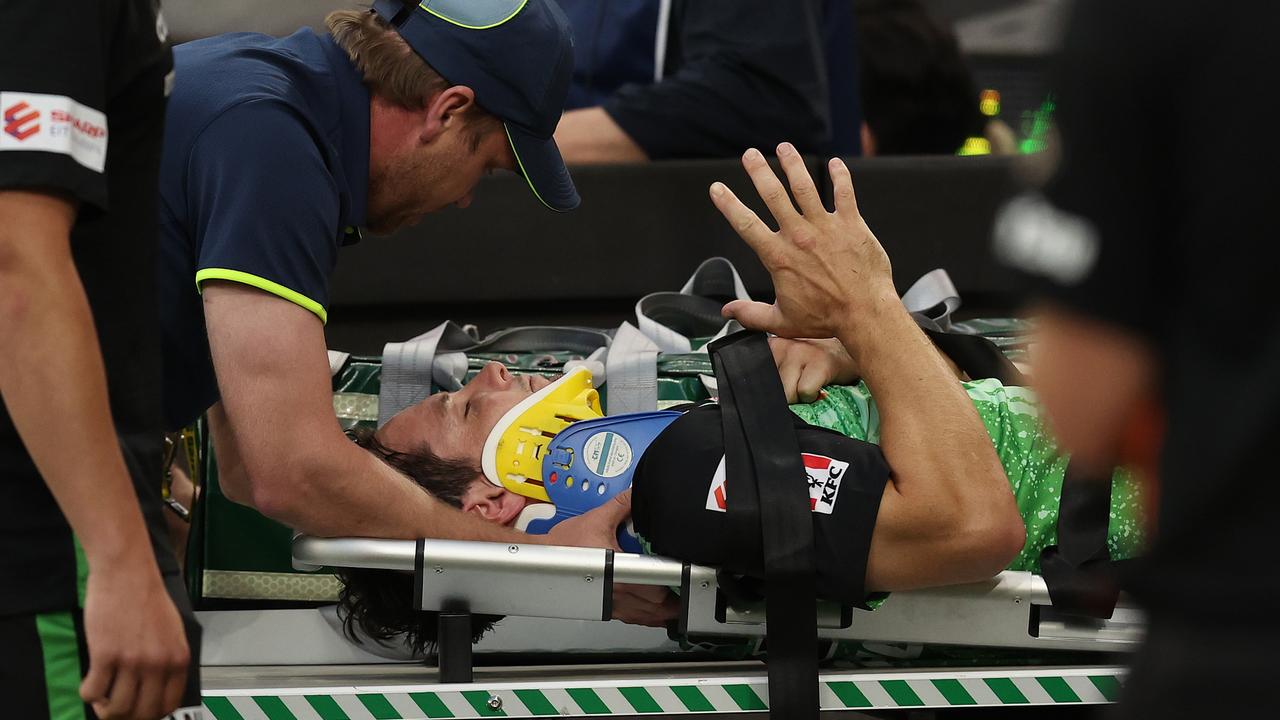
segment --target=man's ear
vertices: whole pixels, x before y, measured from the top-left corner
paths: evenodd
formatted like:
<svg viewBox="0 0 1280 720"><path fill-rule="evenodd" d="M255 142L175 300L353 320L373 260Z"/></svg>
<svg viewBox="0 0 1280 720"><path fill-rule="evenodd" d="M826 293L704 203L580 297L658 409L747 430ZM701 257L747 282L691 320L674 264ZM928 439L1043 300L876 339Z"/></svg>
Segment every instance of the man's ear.
<svg viewBox="0 0 1280 720"><path fill-rule="evenodd" d="M497 517L497 506L493 503L485 500L479 502L464 504L463 511L477 516L485 520L490 521Z"/></svg>
<svg viewBox="0 0 1280 720"><path fill-rule="evenodd" d="M478 481L473 483L461 499L463 512L474 513L483 519L491 521L496 520L501 514L502 508L500 501L503 489L490 484L482 478Z"/></svg>
<svg viewBox="0 0 1280 720"><path fill-rule="evenodd" d="M437 94L430 100L424 110L424 122L420 136L420 143L425 144L432 142L456 124L475 104L474 90L466 86L451 86Z"/></svg>

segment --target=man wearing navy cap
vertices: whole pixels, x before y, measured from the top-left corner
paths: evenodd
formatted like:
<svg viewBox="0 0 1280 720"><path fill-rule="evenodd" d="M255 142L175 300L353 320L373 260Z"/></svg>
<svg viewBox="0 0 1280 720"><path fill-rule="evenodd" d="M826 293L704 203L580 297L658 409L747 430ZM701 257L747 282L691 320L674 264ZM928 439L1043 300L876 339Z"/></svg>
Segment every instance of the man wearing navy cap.
<svg viewBox="0 0 1280 720"><path fill-rule="evenodd" d="M329 281L341 246L358 240L360 226L383 234L448 205L467 206L478 179L495 168L519 172L540 202L557 212L575 208L580 201L552 138L571 75L572 45L565 18L548 0L379 0L370 11L340 11L329 14L327 35L305 29L281 39L255 34L227 34L178 46L173 53L180 82L169 102L161 177L161 282L165 361L166 424L176 430L208 411L224 494L298 530L319 535L464 538L507 541L528 537L469 518L439 502L346 439L333 415L325 339ZM619 504L549 539L560 544L608 545L627 508Z"/></svg>

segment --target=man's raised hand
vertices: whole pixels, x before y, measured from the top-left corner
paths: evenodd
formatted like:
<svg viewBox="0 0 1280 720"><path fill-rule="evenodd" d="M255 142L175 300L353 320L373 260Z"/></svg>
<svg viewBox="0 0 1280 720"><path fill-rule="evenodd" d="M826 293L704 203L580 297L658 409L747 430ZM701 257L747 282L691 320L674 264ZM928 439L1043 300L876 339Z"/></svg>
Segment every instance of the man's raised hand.
<svg viewBox="0 0 1280 720"><path fill-rule="evenodd" d="M842 161L833 158L828 165L834 189L835 211L828 213L798 151L788 142L776 148L790 187L790 195L758 150L751 149L743 156L743 165L779 227L773 231L719 181L710 187L711 200L743 239L753 248L772 277L777 299L773 305L747 301L734 301L725 306L724 313L748 327L791 338L821 338L837 336L858 321L859 316L878 311L886 301L898 302L888 257L860 215L849 170Z"/></svg>

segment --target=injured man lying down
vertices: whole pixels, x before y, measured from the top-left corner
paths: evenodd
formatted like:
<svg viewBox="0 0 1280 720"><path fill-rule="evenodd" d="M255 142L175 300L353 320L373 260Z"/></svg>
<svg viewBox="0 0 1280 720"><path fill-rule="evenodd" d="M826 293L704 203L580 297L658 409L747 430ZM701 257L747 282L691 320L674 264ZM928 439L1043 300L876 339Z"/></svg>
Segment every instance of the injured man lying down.
<svg viewBox="0 0 1280 720"><path fill-rule="evenodd" d="M728 188L712 189L712 199L770 267L779 300L768 312L791 312L792 319L753 318L759 306L725 308L745 325L798 338L835 335L826 340L771 338L769 344L788 400L809 488L819 597L870 609L892 600L891 591L979 581L1006 569L1037 572L1041 551L1056 540L1059 499L1068 462L1046 430L1031 390L962 374L918 328L891 290L887 259L855 209L840 207L841 180L848 182L848 170L832 162L838 210L807 208L796 191L802 215L789 204L771 209L783 228L771 237L754 236ZM737 545L726 507L733 502L727 481L720 406L713 401L655 412L603 417L589 371L581 368L555 380L514 374L492 362L457 392L434 394L356 441L438 498L486 520L537 533L631 490L632 523L617 536L622 550L657 554L713 567L731 564ZM429 650L435 638L435 618L412 609L412 577L391 571L343 570L342 608L349 630L380 640L402 636L419 653ZM864 268L850 285L883 283L842 305L804 296L785 272L770 266L781 257L765 245L805 222L814 223L817 238L842 234L862 241L850 261ZM1139 489L1127 472L1114 472L1108 543L1112 559L1132 558L1144 544ZM805 325L796 320L806 302L854 314L858 322ZM772 197L763 158L749 153L743 164L766 200ZM795 189L804 167L780 148L779 157ZM477 637L494 618L476 618Z"/></svg>

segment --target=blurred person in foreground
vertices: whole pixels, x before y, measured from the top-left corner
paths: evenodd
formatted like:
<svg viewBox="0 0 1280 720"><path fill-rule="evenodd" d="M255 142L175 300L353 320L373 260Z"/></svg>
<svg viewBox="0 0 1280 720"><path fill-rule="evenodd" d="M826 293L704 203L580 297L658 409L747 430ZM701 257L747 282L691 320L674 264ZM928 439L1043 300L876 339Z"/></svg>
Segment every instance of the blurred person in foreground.
<svg viewBox="0 0 1280 720"><path fill-rule="evenodd" d="M174 711L183 720L200 717L199 633L174 557L167 547L160 496L161 467L160 331L155 277L157 184L166 96L174 78L166 26L154 0L60 2L58 12L31 0L0 2L0 305L0 635L0 690L6 719L156 718Z"/></svg>
<svg viewBox="0 0 1280 720"><path fill-rule="evenodd" d="M1149 613L1149 635L1134 660L1119 710L1124 717L1234 717L1256 707L1259 689L1280 678L1272 652L1280 638L1280 619L1273 610L1280 593L1280 559L1270 548L1280 499L1274 466L1274 443L1280 428L1280 319L1271 309L1277 253L1270 224L1275 204L1274 182L1263 177L1280 165L1280 144L1260 133L1258 121L1280 111L1272 86L1280 64L1280 6L1266 3L1137 2L1120 4L1081 0L1067 35L1058 85L1061 163L1042 193L1014 199L997 222L996 251L1005 261L1038 279L1040 332L1034 375L1055 431L1077 461L1096 468L1149 454L1150 478L1159 494L1151 554L1130 571L1126 586Z"/></svg>

